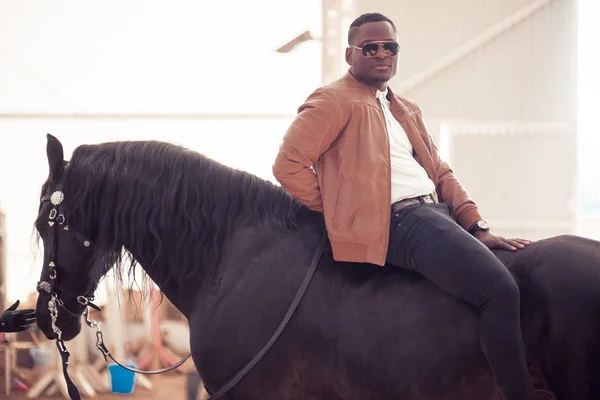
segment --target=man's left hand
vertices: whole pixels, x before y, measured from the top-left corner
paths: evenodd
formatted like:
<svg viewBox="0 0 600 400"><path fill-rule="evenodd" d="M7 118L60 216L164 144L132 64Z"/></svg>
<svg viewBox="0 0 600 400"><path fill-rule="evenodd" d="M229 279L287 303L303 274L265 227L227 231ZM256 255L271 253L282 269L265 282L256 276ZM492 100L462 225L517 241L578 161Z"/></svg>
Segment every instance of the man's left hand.
<svg viewBox="0 0 600 400"><path fill-rule="evenodd" d="M507 239L501 236L492 233L488 231L480 231L475 233L475 237L483 243L487 247L491 250L492 249L504 249L512 251L515 251L519 249L523 249L532 242L527 240L517 238L513 239Z"/></svg>

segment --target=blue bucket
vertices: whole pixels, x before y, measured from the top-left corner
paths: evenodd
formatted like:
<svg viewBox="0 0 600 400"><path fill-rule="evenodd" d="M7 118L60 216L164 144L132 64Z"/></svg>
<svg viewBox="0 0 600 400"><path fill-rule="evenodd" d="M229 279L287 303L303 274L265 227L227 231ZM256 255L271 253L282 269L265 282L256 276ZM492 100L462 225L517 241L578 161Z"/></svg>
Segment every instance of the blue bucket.
<svg viewBox="0 0 600 400"><path fill-rule="evenodd" d="M119 365L113 363L108 365L108 370L110 377L111 386L111 390L113 393L124 394L132 394L134 390L135 382L135 373L127 370ZM135 366L130 364L125 364L131 368L135 368Z"/></svg>

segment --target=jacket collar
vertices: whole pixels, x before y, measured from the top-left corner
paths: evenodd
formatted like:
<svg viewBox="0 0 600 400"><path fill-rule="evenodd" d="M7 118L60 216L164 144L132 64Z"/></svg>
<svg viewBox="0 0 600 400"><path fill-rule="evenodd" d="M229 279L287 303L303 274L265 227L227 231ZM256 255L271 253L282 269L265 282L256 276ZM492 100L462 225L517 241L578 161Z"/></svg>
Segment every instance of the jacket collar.
<svg viewBox="0 0 600 400"><path fill-rule="evenodd" d="M402 119L411 113L405 103L396 95L388 83L387 88L388 92L387 99L392 103L392 107L397 110L402 110L401 114L396 112L396 116ZM350 85L356 88L358 88L367 92L375 98L376 98L378 90L361 82L361 81L356 78L349 68L347 72L344 76L343 79Z"/></svg>
<svg viewBox="0 0 600 400"><path fill-rule="evenodd" d="M374 97L378 96L377 95L377 89L367 85L363 83L352 73L351 69L349 69L343 77L350 82L352 82L354 86L359 87L368 92ZM389 84L387 86L388 93L388 97L387 95L389 101L393 101L392 99L396 98L395 94Z"/></svg>
<svg viewBox="0 0 600 400"><path fill-rule="evenodd" d="M366 91L367 91L374 97L376 97L377 91L377 89L367 85L363 83L352 73L351 69L348 69L347 73L345 75L345 79L353 83L354 86L359 87Z"/></svg>

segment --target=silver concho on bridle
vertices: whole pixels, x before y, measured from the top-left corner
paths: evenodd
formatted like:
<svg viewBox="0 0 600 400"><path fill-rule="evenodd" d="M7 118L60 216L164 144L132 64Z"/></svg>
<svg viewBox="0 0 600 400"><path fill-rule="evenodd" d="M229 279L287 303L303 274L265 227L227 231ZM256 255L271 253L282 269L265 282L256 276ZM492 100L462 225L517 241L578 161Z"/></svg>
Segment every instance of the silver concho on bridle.
<svg viewBox="0 0 600 400"><path fill-rule="evenodd" d="M51 288L49 283L44 281L39 284L39 289L43 290L44 291L49 294L51 293Z"/></svg>
<svg viewBox="0 0 600 400"><path fill-rule="evenodd" d="M62 203L64 199L64 193L61 191L56 191L51 194L50 201L55 207L50 211L48 224L52 227L55 223L54 219L61 225L65 223L65 218L63 214L58 215L57 216L58 212L56 207Z"/></svg>
<svg viewBox="0 0 600 400"><path fill-rule="evenodd" d="M60 191L55 191L51 196L50 198L50 202L55 206L57 206L61 204L63 202L64 198L64 193Z"/></svg>

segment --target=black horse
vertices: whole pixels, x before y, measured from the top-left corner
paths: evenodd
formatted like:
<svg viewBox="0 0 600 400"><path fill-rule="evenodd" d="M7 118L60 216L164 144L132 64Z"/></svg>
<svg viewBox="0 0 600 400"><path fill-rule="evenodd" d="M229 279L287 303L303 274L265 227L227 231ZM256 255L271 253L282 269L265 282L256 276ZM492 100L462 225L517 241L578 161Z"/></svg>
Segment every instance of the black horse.
<svg viewBox="0 0 600 400"><path fill-rule="evenodd" d="M40 329L52 340L60 330L63 341L75 337L81 329L81 316L101 277L115 264L117 271L138 264L189 321L192 358L209 392L221 387L256 355L276 330L303 280L324 229L323 216L302 206L282 189L251 174L226 167L202 155L171 144L156 142L122 142L79 146L69 162L64 161L62 144L49 134L47 148L50 174L42 189L42 200L36 225L44 244L44 263L36 312ZM324 399L492 400L499 394L479 344L478 317L473 307L449 296L412 271L333 261L329 248L325 249L304 298L278 340L260 362L227 394L227 399L260 400ZM561 236L539 241L518 252L495 251L519 283L522 297L522 332L532 373L537 386L553 392L558 400L600 400L600 243L576 236Z"/></svg>

